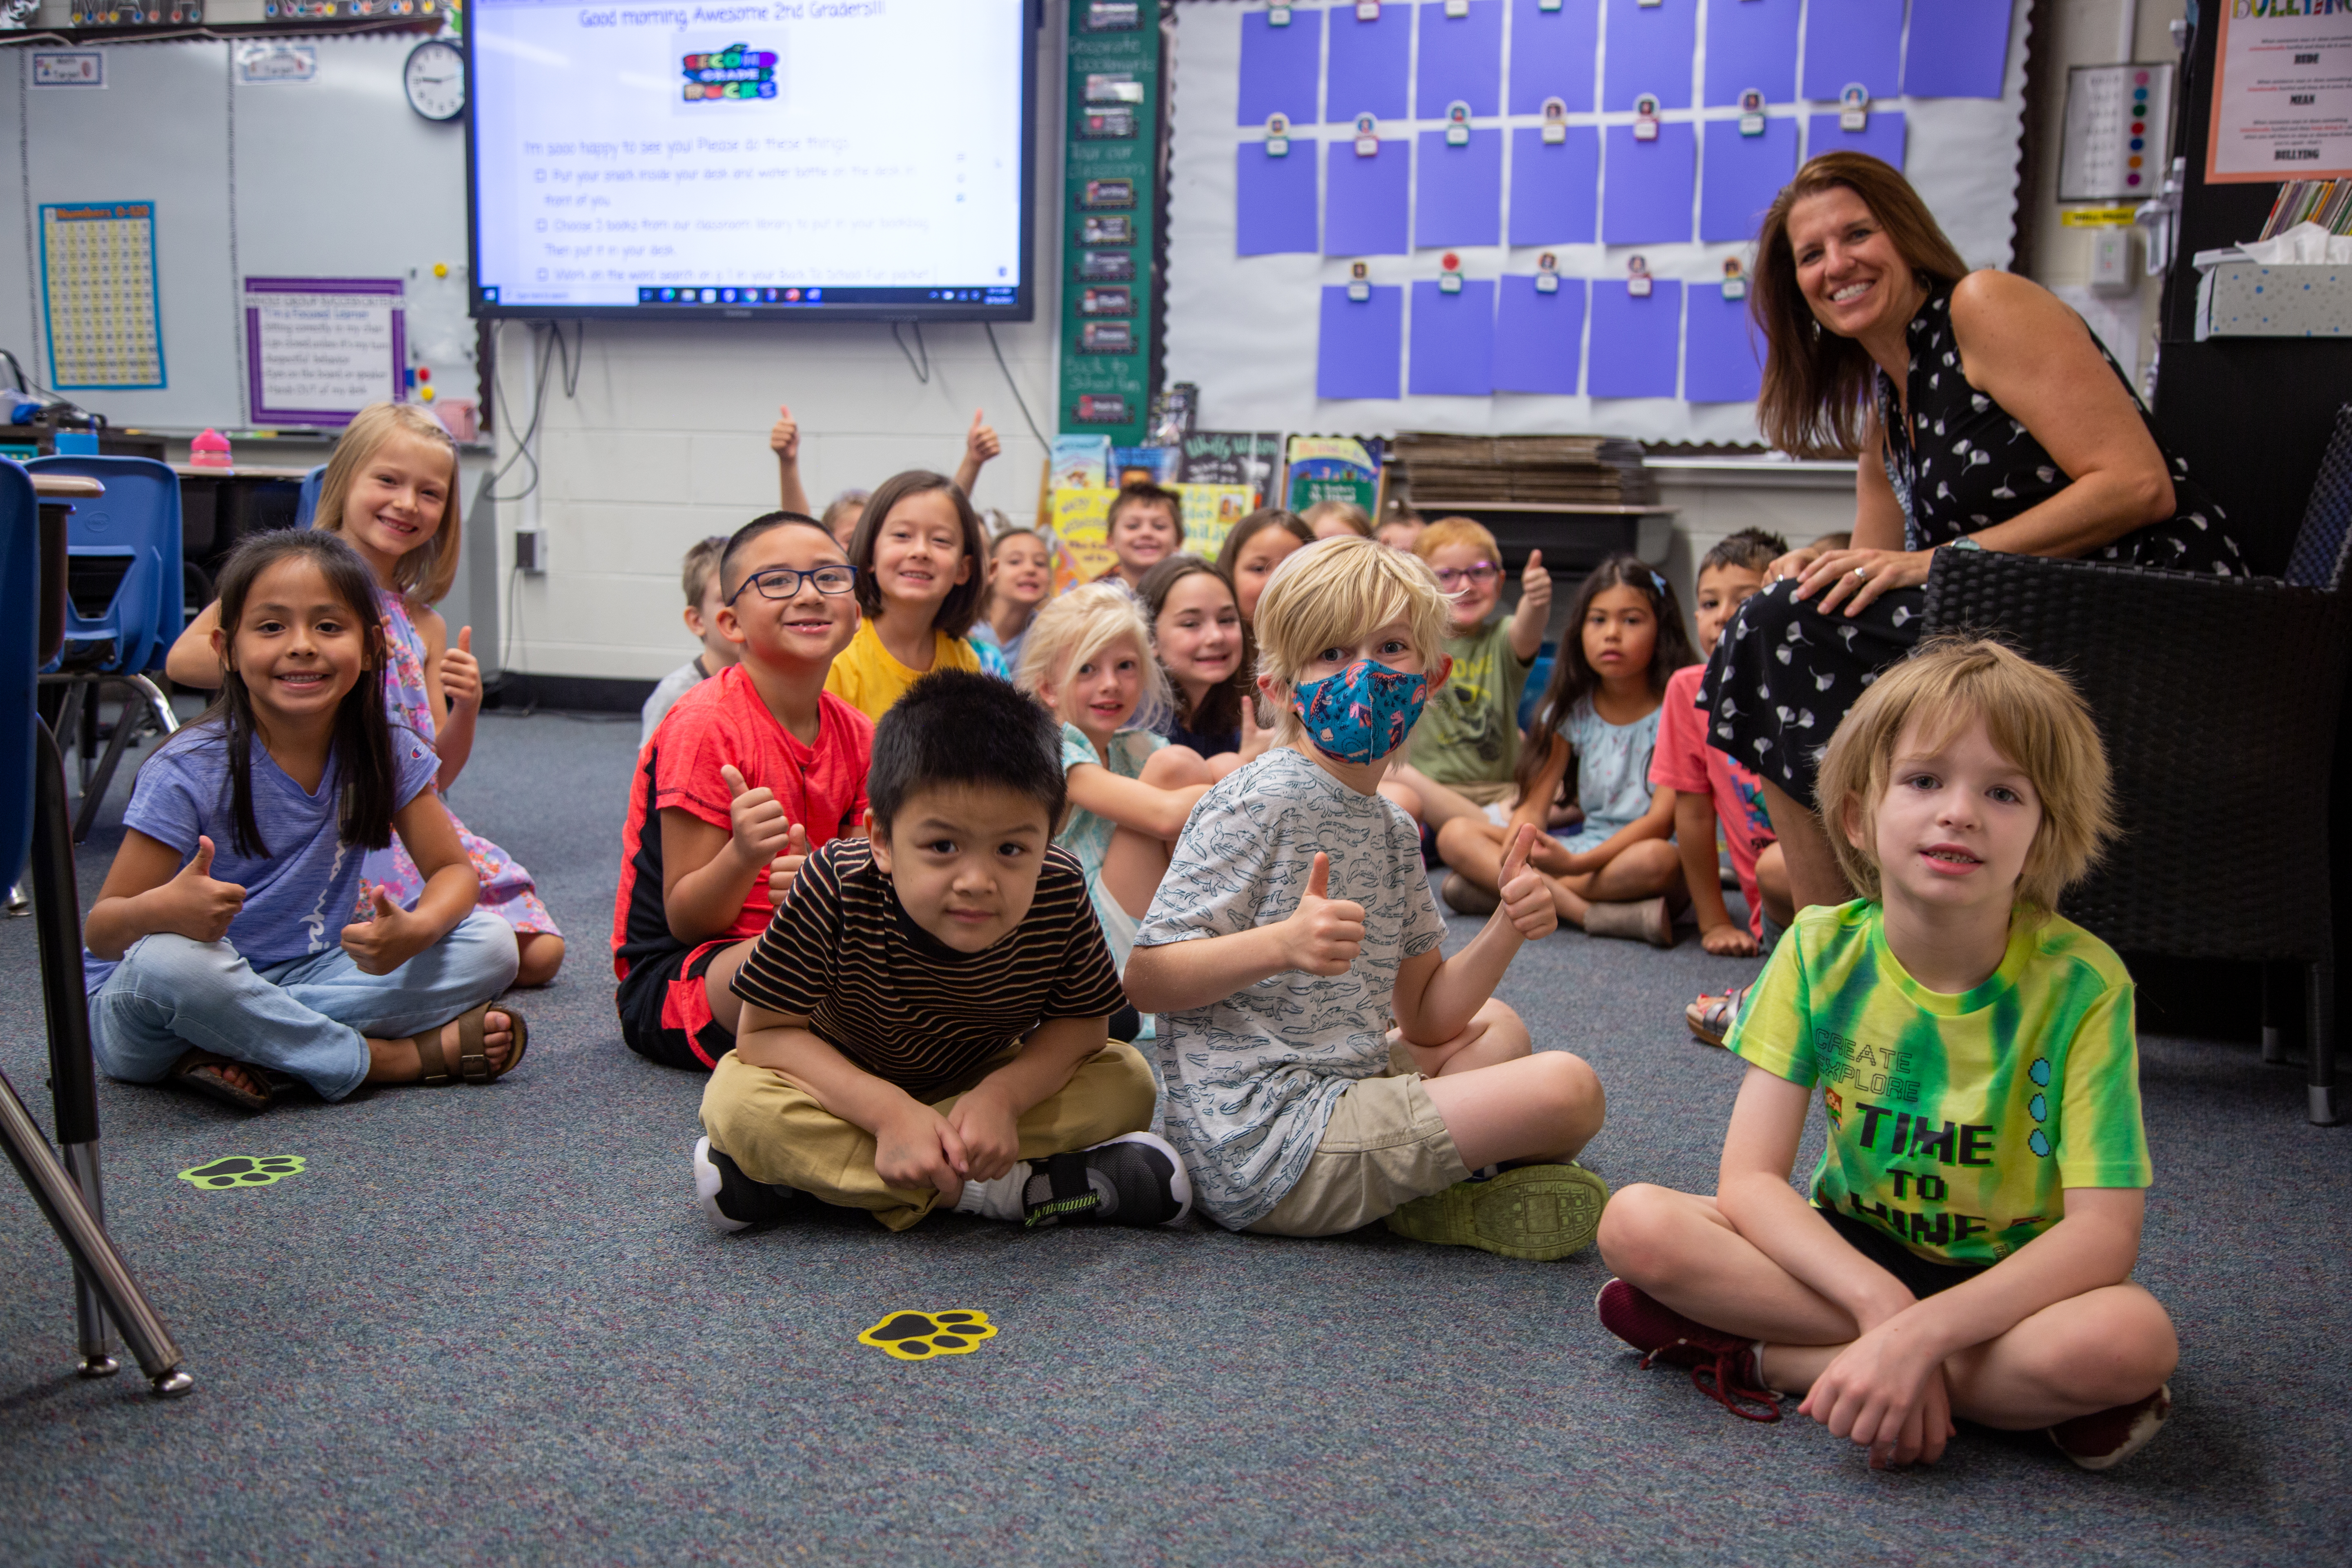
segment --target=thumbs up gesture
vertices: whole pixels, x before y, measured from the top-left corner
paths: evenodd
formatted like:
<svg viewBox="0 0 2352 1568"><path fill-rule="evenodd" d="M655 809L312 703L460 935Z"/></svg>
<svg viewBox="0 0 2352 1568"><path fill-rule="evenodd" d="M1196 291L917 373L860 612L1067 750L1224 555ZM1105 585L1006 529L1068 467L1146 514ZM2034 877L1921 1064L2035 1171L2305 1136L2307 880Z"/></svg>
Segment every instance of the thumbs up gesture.
<svg viewBox="0 0 2352 1568"><path fill-rule="evenodd" d="M1536 617L1538 623L1548 620L1553 590L1551 576L1543 564L1540 550L1531 551L1521 578L1521 611Z"/></svg>
<svg viewBox="0 0 2352 1568"><path fill-rule="evenodd" d="M808 849L806 834L803 825L790 824L785 850L771 860L768 882L772 903L780 905L785 901L790 889L806 858Z"/></svg>
<svg viewBox="0 0 2352 1568"><path fill-rule="evenodd" d="M730 793L731 847L745 870L766 867L772 871L775 860L790 856L793 825L790 824L784 807L769 788L750 789L740 771L731 764L722 764L722 779ZM804 835L800 853L805 854Z"/></svg>
<svg viewBox="0 0 2352 1568"><path fill-rule="evenodd" d="M1241 740L1238 751L1239 762L1244 764L1253 762L1271 748L1273 733L1260 725L1257 721L1256 696L1252 693L1244 695L1241 704Z"/></svg>
<svg viewBox="0 0 2352 1568"><path fill-rule="evenodd" d="M1498 870L1499 897L1498 915L1507 919L1525 940L1537 940L1557 930L1559 918L1549 884L1528 863L1538 830L1532 824L1521 822Z"/></svg>
<svg viewBox="0 0 2352 1568"><path fill-rule="evenodd" d="M391 973L430 944L435 935L416 915L394 904L381 885L368 885L372 919L345 926L341 934L341 945L362 973L380 976Z"/></svg>
<svg viewBox="0 0 2352 1568"><path fill-rule="evenodd" d="M800 437L798 426L788 406L780 405L779 417L772 426L769 444L780 461L785 464L796 464Z"/></svg>
<svg viewBox="0 0 2352 1568"><path fill-rule="evenodd" d="M1345 973L1360 952L1364 937L1365 910L1360 903L1328 898L1329 858L1320 851L1314 856L1307 884L1297 909L1283 924L1283 949L1290 968L1326 977Z"/></svg>
<svg viewBox="0 0 2352 1568"><path fill-rule="evenodd" d="M455 646L444 649L440 666L440 680L445 700L453 710L462 706L478 706L480 700L482 689L478 664L470 652L470 626L461 627Z"/></svg>
<svg viewBox="0 0 2352 1568"><path fill-rule="evenodd" d="M240 885L214 879L209 873L215 858L215 844L206 837L200 837L195 855L160 891L164 897L167 917L158 927L206 944L222 940L241 908L246 890Z"/></svg>
<svg viewBox="0 0 2352 1568"><path fill-rule="evenodd" d="M967 435L966 455L975 468L1000 455L1002 450L1001 440L994 429L984 421L983 411L976 410Z"/></svg>

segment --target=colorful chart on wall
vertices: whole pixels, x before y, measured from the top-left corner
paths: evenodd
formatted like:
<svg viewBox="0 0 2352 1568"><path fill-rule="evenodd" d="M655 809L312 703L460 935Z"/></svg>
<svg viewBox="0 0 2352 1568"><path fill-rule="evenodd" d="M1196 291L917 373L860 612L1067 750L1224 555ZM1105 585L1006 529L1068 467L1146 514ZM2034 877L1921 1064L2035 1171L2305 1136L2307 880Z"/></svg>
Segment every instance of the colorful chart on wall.
<svg viewBox="0 0 2352 1568"><path fill-rule="evenodd" d="M167 384L157 289L154 204L147 201L104 201L40 205L41 277L50 358L48 383L58 390L161 388Z"/></svg>
<svg viewBox="0 0 2352 1568"><path fill-rule="evenodd" d="M1389 0L1381 5L1177 0L1166 277L1165 375L1199 384L1203 426L1320 430L1582 431L1666 441L1752 442L1760 351L1727 259L1752 270L1751 241L1764 211L1803 159L1837 146L1868 152L1902 168L1972 265L2005 267L2012 253L2029 6L2015 0Z"/></svg>

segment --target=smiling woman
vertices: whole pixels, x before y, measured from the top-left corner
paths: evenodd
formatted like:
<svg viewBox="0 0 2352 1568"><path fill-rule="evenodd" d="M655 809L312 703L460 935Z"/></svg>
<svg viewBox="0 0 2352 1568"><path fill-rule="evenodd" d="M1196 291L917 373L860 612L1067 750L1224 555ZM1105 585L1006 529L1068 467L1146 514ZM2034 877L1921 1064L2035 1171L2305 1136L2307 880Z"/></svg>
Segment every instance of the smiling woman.
<svg viewBox="0 0 2352 1568"><path fill-rule="evenodd" d="M1882 670L1907 656L1922 633L1925 584L1937 548L1979 549L2223 575L2247 571L2221 510L2163 447L2126 380L2079 316L2038 285L2006 272L1969 269L1902 174L1865 154L1835 152L1810 161L1774 202L1760 230L1751 310L1769 344L1758 423L1775 447L1805 458L1858 453L1856 519L1848 548L1808 547L1780 558L1717 644L1700 695L1712 718L1711 743L1759 774L1800 908L1849 897L1813 809L1817 759L1848 710Z"/></svg>

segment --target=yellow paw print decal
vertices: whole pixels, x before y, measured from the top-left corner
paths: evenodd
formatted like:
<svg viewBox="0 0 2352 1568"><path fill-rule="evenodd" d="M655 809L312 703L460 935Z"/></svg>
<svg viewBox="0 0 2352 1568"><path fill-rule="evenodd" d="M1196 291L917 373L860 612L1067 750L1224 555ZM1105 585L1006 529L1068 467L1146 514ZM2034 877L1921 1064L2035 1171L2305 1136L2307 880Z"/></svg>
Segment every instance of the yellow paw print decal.
<svg viewBox="0 0 2352 1568"><path fill-rule="evenodd" d="M178 1177L203 1190L224 1190L238 1187L268 1185L305 1169L305 1159L300 1156L228 1156L177 1173Z"/></svg>
<svg viewBox="0 0 2352 1568"><path fill-rule="evenodd" d="M904 1361L925 1361L942 1355L969 1353L998 1331L982 1310L924 1311L895 1311L858 1335L857 1342L881 1349L893 1357Z"/></svg>

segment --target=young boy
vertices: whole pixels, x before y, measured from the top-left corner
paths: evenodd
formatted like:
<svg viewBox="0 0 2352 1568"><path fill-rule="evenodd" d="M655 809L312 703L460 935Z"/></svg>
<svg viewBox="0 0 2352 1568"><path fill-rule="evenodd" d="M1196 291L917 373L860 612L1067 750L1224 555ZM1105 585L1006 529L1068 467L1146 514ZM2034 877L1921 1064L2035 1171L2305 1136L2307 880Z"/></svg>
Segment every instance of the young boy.
<svg viewBox="0 0 2352 1568"><path fill-rule="evenodd" d="M640 752L632 790L612 934L624 1040L650 1060L705 1072L733 1045L740 1006L728 983L811 848L860 829L872 740L872 721L823 688L830 667L858 625L852 569L823 525L801 513L772 512L746 525L726 542L718 564L713 625L741 660L685 693Z"/></svg>
<svg viewBox="0 0 2352 1568"><path fill-rule="evenodd" d="M1138 591L1145 574L1161 560L1183 549L1182 504L1177 493L1152 483L1132 483L1122 488L1109 505L1106 524L1106 540L1116 559L1113 574Z"/></svg>
<svg viewBox="0 0 2352 1568"><path fill-rule="evenodd" d="M1457 816L1474 816L1503 824L1515 796L1514 776L1519 747L1518 705L1533 662L1540 648L1550 613L1553 583L1538 552L1532 552L1523 574L1520 605L1508 618L1494 616L1501 596L1501 552L1489 530L1466 517L1446 517L1426 526L1413 543L1413 553L1428 563L1444 593L1450 596L1450 624L1444 649L1454 671L1412 731L1409 765L1397 771L1423 797L1423 819L1433 833Z"/></svg>
<svg viewBox="0 0 2352 1568"><path fill-rule="evenodd" d="M1150 1068L1132 1047L1108 1041L1107 1020L1126 1005L1077 863L1050 841L1066 804L1058 726L1035 701L993 677L947 670L922 679L884 716L875 734L866 840L843 839L810 855L791 894L732 981L744 1006L740 1043L715 1070L701 1104L707 1136L695 1150L696 1188L707 1214L722 1231L786 1217L811 1201L871 1211L887 1228L903 1231L937 1206L1034 1226L1046 1223L1174 1224L1190 1209L1190 1187L1171 1149L1147 1132L1156 1094Z"/></svg>
<svg viewBox="0 0 2352 1568"><path fill-rule="evenodd" d="M685 625L701 644L701 651L685 665L662 679L641 709L641 746L651 739L668 710L685 692L739 661L740 652L719 629L718 614L720 606L719 561L728 541L722 536L709 536L691 546L683 560L682 581L686 595Z"/></svg>
<svg viewBox="0 0 2352 1568"><path fill-rule="evenodd" d="M1590 1243L1608 1193L1599 1178L1567 1163L1601 1127L1603 1096L1589 1066L1567 1052L1532 1052L1526 1026L1490 994L1520 944L1557 928L1549 888L1526 864L1532 827L1518 836L1501 870L1501 909L1459 953L1441 957L1442 921L1429 891L1414 826L1376 791L1426 693L1444 685L1447 606L1422 563L1360 536L1311 544L1278 569L1258 604L1259 689L1281 718L1272 750L1215 784L1194 808L1138 939L1125 980L1135 1006L1161 1014L1158 1049L1168 1128L1209 1215L1230 1229L1290 1236L1335 1235L1383 1218L1401 1235L1535 1260L1561 1257ZM1498 1163L1514 1166L1480 1182L1471 1173Z"/></svg>
<svg viewBox="0 0 2352 1568"><path fill-rule="evenodd" d="M1704 662L1681 668L1670 676L1661 703L1658 732L1649 776L1651 785L1675 790L1675 839L1705 949L1720 956L1750 956L1771 945L1793 916L1781 855L1754 773L1708 742L1706 716L1696 707ZM1779 535L1748 528L1722 539L1703 557L1697 575L1695 617L1702 658L1707 658L1745 600L1762 589L1765 569L1788 548ZM1690 1026L1707 1043L1717 1045L1738 1006L1738 989L1727 998L1703 997L1690 1007ZM1724 901L1715 852L1717 823L1749 912L1746 930L1733 923Z"/></svg>
<svg viewBox="0 0 2352 1568"><path fill-rule="evenodd" d="M2065 680L1996 644L1954 638L1932 642L1881 676L1842 722L1822 761L1818 795L1844 871L1864 898L1801 911L1748 999L1726 1044L1750 1063L1731 1120L1714 1198L1638 1185L1617 1194L1601 1225L1601 1251L1615 1274L1597 1303L1602 1325L1651 1358L1689 1364L1701 1389L1752 1420L1778 1420L1778 1396L1802 1394L1801 1411L1869 1450L1873 1466L1937 1460L1958 1416L2006 1430L2042 1428L2080 1465L2105 1468L2145 1443L2167 1416L2178 1345L2165 1310L2131 1279L2151 1173L2140 1115L2132 980L2111 949L2052 910L2112 831L2106 765L2094 723ZM1787 1180L1817 1082L1830 1129L1809 1202Z"/></svg>

